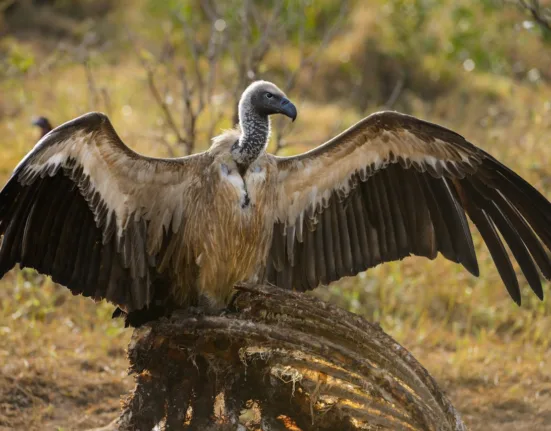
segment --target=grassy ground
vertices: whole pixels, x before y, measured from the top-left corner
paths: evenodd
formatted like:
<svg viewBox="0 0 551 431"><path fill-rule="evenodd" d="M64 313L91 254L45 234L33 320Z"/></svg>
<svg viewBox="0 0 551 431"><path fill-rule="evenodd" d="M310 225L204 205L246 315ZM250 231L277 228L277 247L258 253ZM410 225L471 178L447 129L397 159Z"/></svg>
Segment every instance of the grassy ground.
<svg viewBox="0 0 551 431"><path fill-rule="evenodd" d="M413 353L443 387L473 430L551 430L551 301L538 302L521 276L523 305L519 308L510 301L487 251L475 235L482 277L475 279L463 269L440 258L432 262L413 257L404 262L385 265L353 278L319 290L316 294L375 321ZM85 429L104 425L117 415L120 397L132 387L132 379L126 376L125 348L131 332L122 328L121 322L109 319L113 307L72 296L63 288L30 271L15 270L0 282L0 429ZM426 54L420 62L454 79L454 86L429 101L413 89L404 91L404 107L409 113L452 127L514 169L551 198L551 87L543 81L531 82L485 70L465 71L461 63ZM107 109L102 100L94 104L83 66L67 63L0 81L0 183L4 182L23 155L36 143L36 132L29 124L32 115L48 115L56 125L91 109ZM125 142L145 154L166 154L153 137L162 116L148 93L143 70L130 53L113 64L94 65L95 82L108 90L112 121ZM301 103L301 112L289 138L298 143L289 152L303 149L349 125L366 113L352 106L310 98ZM351 29L327 49L328 58L358 51L364 32L376 32L374 16L365 10L351 18ZM550 61L535 38L523 50L515 45L519 39L506 33L503 45L525 62L532 61L542 68ZM395 39L382 33L380 41L392 53ZM28 40L20 42L23 49L36 50L36 43ZM496 40L499 25L489 26L488 34ZM328 85L322 70L315 85ZM453 24L444 18L440 32ZM367 111L377 108L376 104L369 104ZM549 282L543 288L549 296ZM432 24L427 31L436 32Z"/></svg>

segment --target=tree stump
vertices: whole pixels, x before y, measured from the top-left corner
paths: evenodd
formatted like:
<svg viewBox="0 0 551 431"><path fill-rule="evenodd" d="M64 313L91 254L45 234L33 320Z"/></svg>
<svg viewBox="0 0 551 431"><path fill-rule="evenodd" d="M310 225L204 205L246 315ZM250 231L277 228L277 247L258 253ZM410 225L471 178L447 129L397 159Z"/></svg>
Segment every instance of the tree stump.
<svg viewBox="0 0 551 431"><path fill-rule="evenodd" d="M230 310L221 315L180 314L154 322L135 330L129 347L130 371L136 375L136 387L125 403L117 425L120 430L150 430L157 426L167 430L334 430L466 430L459 415L427 371L415 360L411 354L375 325L357 316L310 296L269 286L241 286Z"/></svg>

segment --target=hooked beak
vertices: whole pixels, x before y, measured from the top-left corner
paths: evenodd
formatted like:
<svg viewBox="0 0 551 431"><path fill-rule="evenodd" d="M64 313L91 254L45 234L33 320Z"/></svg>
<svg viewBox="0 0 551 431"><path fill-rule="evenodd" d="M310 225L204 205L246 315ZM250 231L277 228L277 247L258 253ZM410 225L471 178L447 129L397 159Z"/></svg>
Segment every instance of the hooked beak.
<svg viewBox="0 0 551 431"><path fill-rule="evenodd" d="M280 113L292 119L293 123L294 122L297 116L297 110L294 104L291 102L286 98L282 98L280 102Z"/></svg>

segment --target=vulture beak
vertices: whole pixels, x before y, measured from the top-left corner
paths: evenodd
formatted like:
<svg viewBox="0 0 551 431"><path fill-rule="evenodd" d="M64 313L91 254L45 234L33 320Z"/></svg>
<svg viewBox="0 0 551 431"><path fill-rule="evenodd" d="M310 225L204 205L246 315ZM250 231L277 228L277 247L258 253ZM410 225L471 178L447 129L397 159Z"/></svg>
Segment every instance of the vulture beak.
<svg viewBox="0 0 551 431"><path fill-rule="evenodd" d="M294 104L287 99L288 98L282 97L280 103L280 113L292 119L293 123L294 122L297 116L297 110Z"/></svg>

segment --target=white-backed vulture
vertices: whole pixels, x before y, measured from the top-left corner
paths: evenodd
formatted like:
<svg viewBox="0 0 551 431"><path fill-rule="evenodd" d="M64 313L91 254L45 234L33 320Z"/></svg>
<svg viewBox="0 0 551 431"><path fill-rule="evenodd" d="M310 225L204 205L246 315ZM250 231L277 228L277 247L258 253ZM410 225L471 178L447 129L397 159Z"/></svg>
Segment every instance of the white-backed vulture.
<svg viewBox="0 0 551 431"><path fill-rule="evenodd" d="M533 291L542 299L543 293L538 268L546 279L551 279L551 204L543 195L507 167L451 130L398 112L380 112L371 115L319 147L295 157L277 157L266 152L270 131L270 114L283 114L295 120L296 108L274 84L260 80L248 86L239 103L240 127L216 137L208 151L186 157L171 159L148 158L132 151L120 140L106 115L92 112L61 125L43 137L17 167L0 194L0 277L16 265L31 267L69 288L75 294L111 301L133 326L180 308L200 304L219 308L227 305L236 282L268 282L281 287L306 291L386 262L414 255L436 258L438 252L478 276L479 271L467 215L477 227L487 245L510 296L520 305L519 284L505 245L509 247Z"/></svg>
<svg viewBox="0 0 551 431"><path fill-rule="evenodd" d="M53 129L53 127L50 122L46 117L42 116L36 118L32 120L32 125L37 126L40 130L40 134L39 138L41 138L44 136Z"/></svg>

